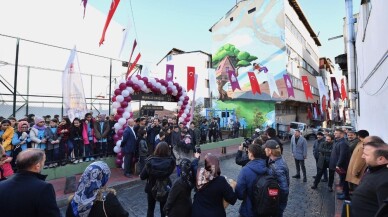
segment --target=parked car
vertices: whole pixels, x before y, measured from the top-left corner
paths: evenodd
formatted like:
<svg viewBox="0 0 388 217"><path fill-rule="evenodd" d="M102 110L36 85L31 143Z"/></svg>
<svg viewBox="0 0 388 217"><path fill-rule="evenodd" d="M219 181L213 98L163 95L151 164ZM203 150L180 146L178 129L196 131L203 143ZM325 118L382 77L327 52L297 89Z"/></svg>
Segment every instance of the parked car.
<svg viewBox="0 0 388 217"><path fill-rule="evenodd" d="M299 122L291 122L290 125L290 132L291 136L294 135L296 129L300 129L298 130L300 131L302 136L303 136L307 139L313 138L316 139L317 137L315 133L314 132L313 128L309 126L305 123Z"/></svg>

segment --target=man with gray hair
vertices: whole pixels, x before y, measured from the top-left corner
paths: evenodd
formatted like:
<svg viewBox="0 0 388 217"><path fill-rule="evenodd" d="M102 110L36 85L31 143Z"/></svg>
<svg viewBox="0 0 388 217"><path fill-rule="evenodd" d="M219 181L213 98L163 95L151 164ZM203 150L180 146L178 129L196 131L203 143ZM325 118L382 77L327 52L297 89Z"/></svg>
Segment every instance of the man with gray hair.
<svg viewBox="0 0 388 217"><path fill-rule="evenodd" d="M41 174L46 158L43 150L32 148L22 151L17 157L16 164L18 168L18 172L14 176L7 180L0 183L0 208L2 216L23 217L27 216L32 217L60 217L60 212L57 206L55 192L52 184L45 182L46 176Z"/></svg>

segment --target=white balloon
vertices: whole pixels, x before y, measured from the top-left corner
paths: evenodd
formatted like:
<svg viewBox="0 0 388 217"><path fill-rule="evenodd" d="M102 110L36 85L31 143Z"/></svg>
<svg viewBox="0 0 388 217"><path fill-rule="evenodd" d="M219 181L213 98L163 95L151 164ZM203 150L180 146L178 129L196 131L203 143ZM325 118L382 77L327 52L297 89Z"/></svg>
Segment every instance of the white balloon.
<svg viewBox="0 0 388 217"><path fill-rule="evenodd" d="M184 90L182 94L183 97L187 96L187 94Z"/></svg>
<svg viewBox="0 0 388 217"><path fill-rule="evenodd" d="M133 88L131 87L127 87L126 90L130 93L128 94L133 94L134 92Z"/></svg>
<svg viewBox="0 0 388 217"><path fill-rule="evenodd" d="M121 94L122 94L123 97L125 97L129 96L130 93L129 92L126 88L125 90L123 90Z"/></svg>
<svg viewBox="0 0 388 217"><path fill-rule="evenodd" d="M126 112L131 112L132 111L131 104L128 104L128 105L125 109Z"/></svg>
<svg viewBox="0 0 388 217"><path fill-rule="evenodd" d="M116 142L116 146L120 147L121 145L122 140L119 140Z"/></svg>
<svg viewBox="0 0 388 217"><path fill-rule="evenodd" d="M114 127L116 131L120 129L121 129L121 127L119 123L115 123Z"/></svg>
<svg viewBox="0 0 388 217"><path fill-rule="evenodd" d="M182 95L179 99L179 101L183 101L184 100L184 96ZM116 98L117 100L117 97Z"/></svg>
<svg viewBox="0 0 388 217"><path fill-rule="evenodd" d="M124 159L122 164L121 166L123 170L124 168Z"/></svg>
<svg viewBox="0 0 388 217"><path fill-rule="evenodd" d="M135 84L138 80L139 79L135 76L132 76L131 79Z"/></svg>
<svg viewBox="0 0 388 217"><path fill-rule="evenodd" d="M172 95L175 96L177 95L178 91L177 90L173 90Z"/></svg>
<svg viewBox="0 0 388 217"><path fill-rule="evenodd" d="M124 101L124 97L122 95L118 95L117 97L116 95L116 101L121 103L122 102Z"/></svg>
<svg viewBox="0 0 388 217"><path fill-rule="evenodd" d="M122 78L121 78L119 82L120 83L126 83L126 80Z"/></svg>
<svg viewBox="0 0 388 217"><path fill-rule="evenodd" d="M156 87L156 88L160 89L162 86L158 81L155 85Z"/></svg>
<svg viewBox="0 0 388 217"><path fill-rule="evenodd" d="M130 113L126 111L127 112L124 112L122 116L124 117L122 118L128 119L130 117Z"/></svg>
<svg viewBox="0 0 388 217"><path fill-rule="evenodd" d="M190 110L191 108L192 107L188 104L185 106L187 107L185 108Z"/></svg>
<svg viewBox="0 0 388 217"><path fill-rule="evenodd" d="M118 123L122 126L124 126L126 122L126 119L124 118L120 118L118 121Z"/></svg>
<svg viewBox="0 0 388 217"><path fill-rule="evenodd" d="M181 116L182 118L186 118L187 116L186 112L185 114L184 112Z"/></svg>
<svg viewBox="0 0 388 217"><path fill-rule="evenodd" d="M147 88L143 91L146 93L148 93L152 91L148 88Z"/></svg>
<svg viewBox="0 0 388 217"><path fill-rule="evenodd" d="M182 118L181 116L178 121L181 122L185 121L184 120L183 116Z"/></svg>
<svg viewBox="0 0 388 217"><path fill-rule="evenodd" d="M169 88L170 87L174 86L172 81L169 81L168 84Z"/></svg>
<svg viewBox="0 0 388 217"><path fill-rule="evenodd" d="M190 111L190 110L186 108L184 111L184 113L188 114Z"/></svg>
<svg viewBox="0 0 388 217"><path fill-rule="evenodd" d="M112 107L118 109L116 108L120 107L120 103L116 101L117 102L114 102L112 103Z"/></svg>
<svg viewBox="0 0 388 217"><path fill-rule="evenodd" d="M161 93L165 95L166 93L167 95L167 90L162 90Z"/></svg>
<svg viewBox="0 0 388 217"><path fill-rule="evenodd" d="M115 153L117 153L121 152L121 147L117 146L115 146L113 150L114 150Z"/></svg>
<svg viewBox="0 0 388 217"><path fill-rule="evenodd" d="M181 101L180 100L177 104L179 105L177 106L180 106L184 103Z"/></svg>
<svg viewBox="0 0 388 217"><path fill-rule="evenodd" d="M143 80L139 80L138 84L141 86L145 85L144 81Z"/></svg>

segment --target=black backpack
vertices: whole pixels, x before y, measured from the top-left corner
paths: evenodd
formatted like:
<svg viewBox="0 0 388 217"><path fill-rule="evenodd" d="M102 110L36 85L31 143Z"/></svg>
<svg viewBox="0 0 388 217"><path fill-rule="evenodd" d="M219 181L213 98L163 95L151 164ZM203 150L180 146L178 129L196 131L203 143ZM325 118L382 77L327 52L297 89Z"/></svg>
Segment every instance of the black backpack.
<svg viewBox="0 0 388 217"><path fill-rule="evenodd" d="M257 216L277 216L279 206L280 196L280 188L276 176L271 175L267 172L266 174L259 176L255 181L253 187L253 192L252 205L254 212ZM274 170L274 174L276 174L275 172Z"/></svg>
<svg viewBox="0 0 388 217"><path fill-rule="evenodd" d="M167 178L157 179L155 185L152 187L151 191L153 198L157 201L166 201L169 193L171 189L172 185L172 183L169 177L165 177Z"/></svg>

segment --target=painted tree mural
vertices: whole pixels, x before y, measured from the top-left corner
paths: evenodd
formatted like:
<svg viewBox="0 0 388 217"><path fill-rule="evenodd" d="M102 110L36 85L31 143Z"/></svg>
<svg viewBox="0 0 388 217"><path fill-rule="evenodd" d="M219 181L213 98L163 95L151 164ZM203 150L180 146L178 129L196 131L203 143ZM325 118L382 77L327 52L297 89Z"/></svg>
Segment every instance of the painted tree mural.
<svg viewBox="0 0 388 217"><path fill-rule="evenodd" d="M222 100L228 99L227 92L223 90L223 86L229 81L227 74L226 67L230 70L235 70L236 76L238 76L238 69L241 67L245 67L251 65L251 62L258 58L245 51L241 51L232 44L226 44L219 48L216 54L213 55L212 59L213 65L216 69L216 76L218 87L219 95L219 99ZM231 66L227 65L226 63L231 64Z"/></svg>

